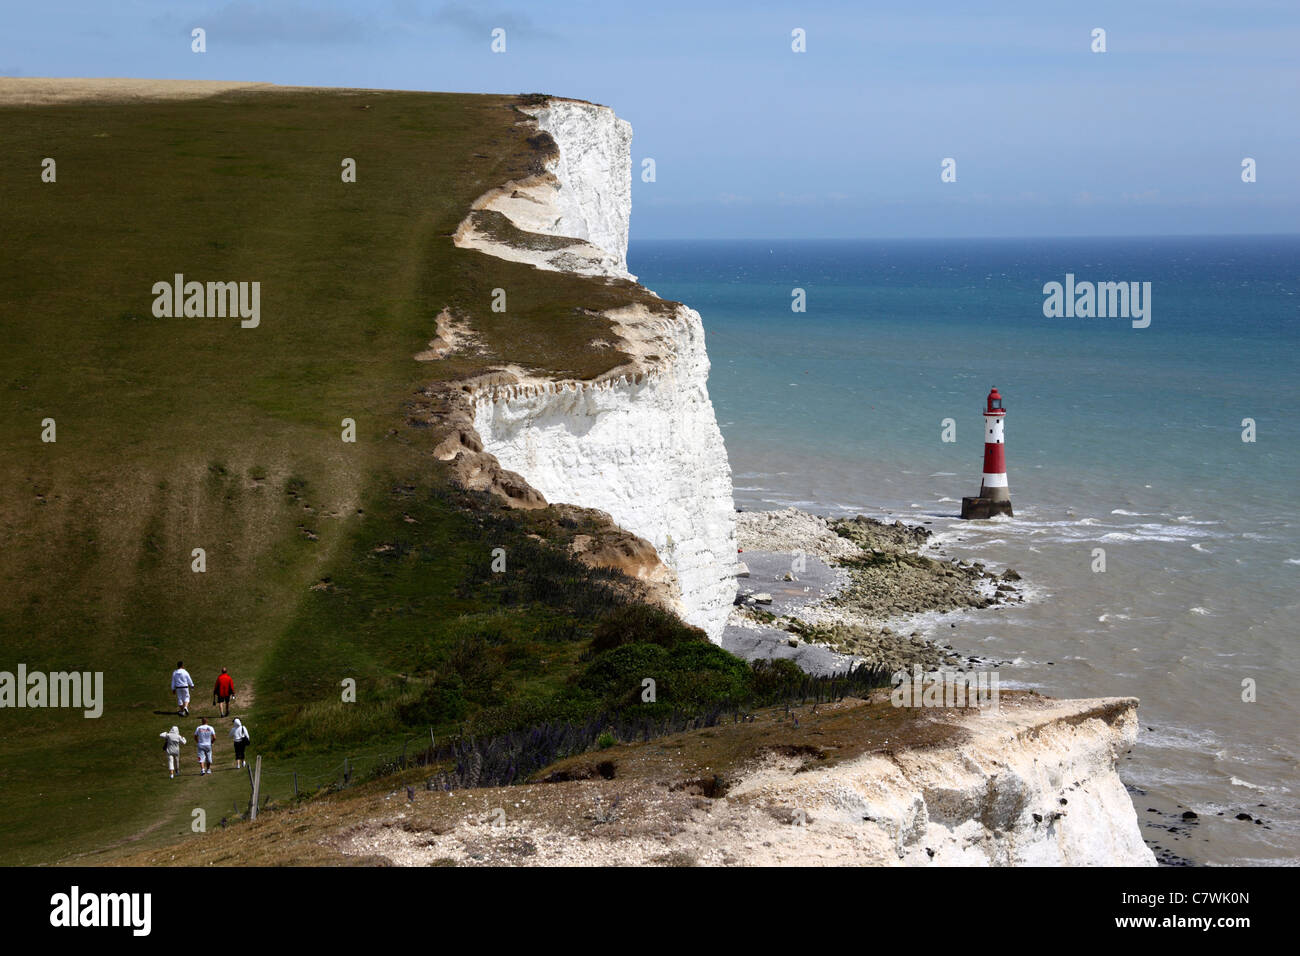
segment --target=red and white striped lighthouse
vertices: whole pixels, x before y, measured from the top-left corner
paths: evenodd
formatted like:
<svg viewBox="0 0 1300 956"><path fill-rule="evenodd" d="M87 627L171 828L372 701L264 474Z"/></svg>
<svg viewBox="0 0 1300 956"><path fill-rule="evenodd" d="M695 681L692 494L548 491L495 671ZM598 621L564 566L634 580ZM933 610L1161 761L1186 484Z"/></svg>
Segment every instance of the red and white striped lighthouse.
<svg viewBox="0 0 1300 956"><path fill-rule="evenodd" d="M1001 396L995 386L988 395L984 413L984 463L981 487L978 497L963 497L961 517L975 519L988 518L998 514L1012 515L1005 461L1004 423L1005 415Z"/></svg>

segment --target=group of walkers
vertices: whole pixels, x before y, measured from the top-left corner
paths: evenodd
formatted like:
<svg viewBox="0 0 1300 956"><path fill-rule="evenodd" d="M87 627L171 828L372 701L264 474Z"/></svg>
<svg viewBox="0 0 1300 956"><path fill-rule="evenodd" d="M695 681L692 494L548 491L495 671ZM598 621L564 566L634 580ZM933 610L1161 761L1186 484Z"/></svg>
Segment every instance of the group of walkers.
<svg viewBox="0 0 1300 956"><path fill-rule="evenodd" d="M200 775L212 774L212 749L217 733L206 717L202 719L193 734L198 756ZM179 660L171 677L171 688L176 696L179 717L189 716L190 690L197 685ZM181 774L180 747L188 742L180 733L177 724L161 734L170 777L174 779ZM233 680L224 666L214 685L213 702L222 718L228 717L230 702L235 695ZM248 730L237 717L233 722L229 735L233 742L236 770L247 765L243 755L251 740Z"/></svg>

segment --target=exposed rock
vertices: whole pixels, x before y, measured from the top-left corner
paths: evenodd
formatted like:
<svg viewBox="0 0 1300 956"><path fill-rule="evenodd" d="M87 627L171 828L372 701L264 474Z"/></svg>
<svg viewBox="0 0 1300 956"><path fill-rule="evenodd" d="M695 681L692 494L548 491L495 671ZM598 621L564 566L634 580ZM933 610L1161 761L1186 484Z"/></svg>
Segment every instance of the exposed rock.
<svg viewBox="0 0 1300 956"><path fill-rule="evenodd" d="M755 512L741 512L736 514L736 530L737 542L741 549L810 554L830 558L846 557L858 554L859 548L835 533L826 519L792 508L781 511Z"/></svg>
<svg viewBox="0 0 1300 956"><path fill-rule="evenodd" d="M521 475L503 468L495 457L484 453L461 452L451 461L451 479L466 490L491 492L505 499L512 507L525 508L542 508L548 506L545 498L531 486Z"/></svg>
<svg viewBox="0 0 1300 956"><path fill-rule="evenodd" d="M756 722L730 723L643 744L616 745L600 756L614 768L610 775L580 772L593 758L578 754L538 774L557 781L496 790L420 793L399 818L374 797L370 819L311 836L354 858L378 857L395 864L421 866L440 859L466 865L653 865L684 856L702 865L1071 866L1153 866L1156 860L1141 838L1133 806L1116 771L1116 758L1136 739L1136 699L1061 701L1012 692L1004 695L996 711L899 712L887 704L849 700L784 714L780 708L758 714ZM506 805L504 825L489 825L483 807ZM282 839L261 830L238 839ZM1068 815L1059 809L1064 792L1070 792ZM517 853L522 843L536 850Z"/></svg>
<svg viewBox="0 0 1300 956"><path fill-rule="evenodd" d="M452 353L476 344L477 341L468 323L454 318L448 310L444 309L435 319L436 335L428 344L428 348L413 357L418 361L426 362L445 358Z"/></svg>
<svg viewBox="0 0 1300 956"><path fill-rule="evenodd" d="M773 512L743 512L737 515L738 542L756 559L761 556L765 574L771 574L772 559L784 552L795 570L825 560L841 577L827 588L823 576L821 595L791 608L787 601L774 618L753 620L752 601L732 616L733 625L774 627L794 632L810 645L822 645L841 656L905 670L916 664L929 668L966 663L950 648L939 648L923 640L914 630L907 639L894 634L886 622L921 612L987 608L1006 599L1017 600L1014 587L988 574L984 567L952 559L942 562L921 553L932 533L923 527L862 517L830 520L791 508ZM762 640L756 635L746 636L733 629L728 646L746 656L762 653ZM819 672L837 664L834 659L807 663ZM794 572L777 574L777 580L798 580Z"/></svg>
<svg viewBox="0 0 1300 956"><path fill-rule="evenodd" d="M606 313L630 362L594 381L548 381L519 370L510 381L466 383L473 397L473 430L502 466L520 474L545 498L604 510L620 526L650 542L678 580L681 616L719 641L736 589L734 514L729 466L706 385L709 367L700 315L687 307L667 304L662 311L631 304ZM556 257L574 252L572 245L546 251L541 267L624 277L630 199L630 127L604 107L553 98L543 108L530 108L540 130L551 135L558 148L544 182L514 183L486 195L475 207L498 211L527 234L578 238L607 256L590 258L582 268ZM480 244L482 252L518 259L512 251Z"/></svg>
<svg viewBox="0 0 1300 956"><path fill-rule="evenodd" d="M453 237L458 246L476 249L505 260L524 262L553 271L628 278L626 259L631 201L631 126L604 106L553 97L542 106L523 107L522 111L532 116L539 134L548 138L554 148L543 173L496 187L479 197ZM482 213L498 214L508 223L509 229L494 228Z"/></svg>
<svg viewBox="0 0 1300 956"><path fill-rule="evenodd" d="M645 585L647 595L658 604L672 611L679 605L680 596L676 576L672 569L663 564L653 546L645 540L615 525L608 514L591 509L581 509L561 504L557 509L562 514L582 513L596 517L607 529L597 536L583 534L575 535L570 547L571 554L587 566L612 568Z"/></svg>

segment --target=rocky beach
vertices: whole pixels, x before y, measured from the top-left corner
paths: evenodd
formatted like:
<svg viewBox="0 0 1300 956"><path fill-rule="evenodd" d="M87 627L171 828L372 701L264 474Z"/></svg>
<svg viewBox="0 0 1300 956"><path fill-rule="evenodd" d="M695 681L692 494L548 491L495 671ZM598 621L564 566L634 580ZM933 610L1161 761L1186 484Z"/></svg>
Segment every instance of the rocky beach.
<svg viewBox="0 0 1300 956"><path fill-rule="evenodd" d="M737 537L742 565L740 585L723 639L724 647L748 658L789 658L813 673L828 673L862 662L903 670L918 664L928 671L942 667L963 670L991 663L979 657L962 655L952 645L927 639L916 625L919 616L999 607L1024 602L1015 569L992 570L984 564L951 557L933 545L929 528L861 516L829 519L790 507L779 511L737 512Z"/></svg>

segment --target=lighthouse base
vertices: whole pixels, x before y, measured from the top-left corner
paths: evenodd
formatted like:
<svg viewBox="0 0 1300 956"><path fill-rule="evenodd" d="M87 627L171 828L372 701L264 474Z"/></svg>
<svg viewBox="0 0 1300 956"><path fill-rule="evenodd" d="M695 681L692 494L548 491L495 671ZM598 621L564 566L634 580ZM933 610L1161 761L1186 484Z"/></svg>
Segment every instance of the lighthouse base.
<svg viewBox="0 0 1300 956"><path fill-rule="evenodd" d="M986 497L962 497L961 519L987 519L997 515L1014 516L1010 500L997 500Z"/></svg>

